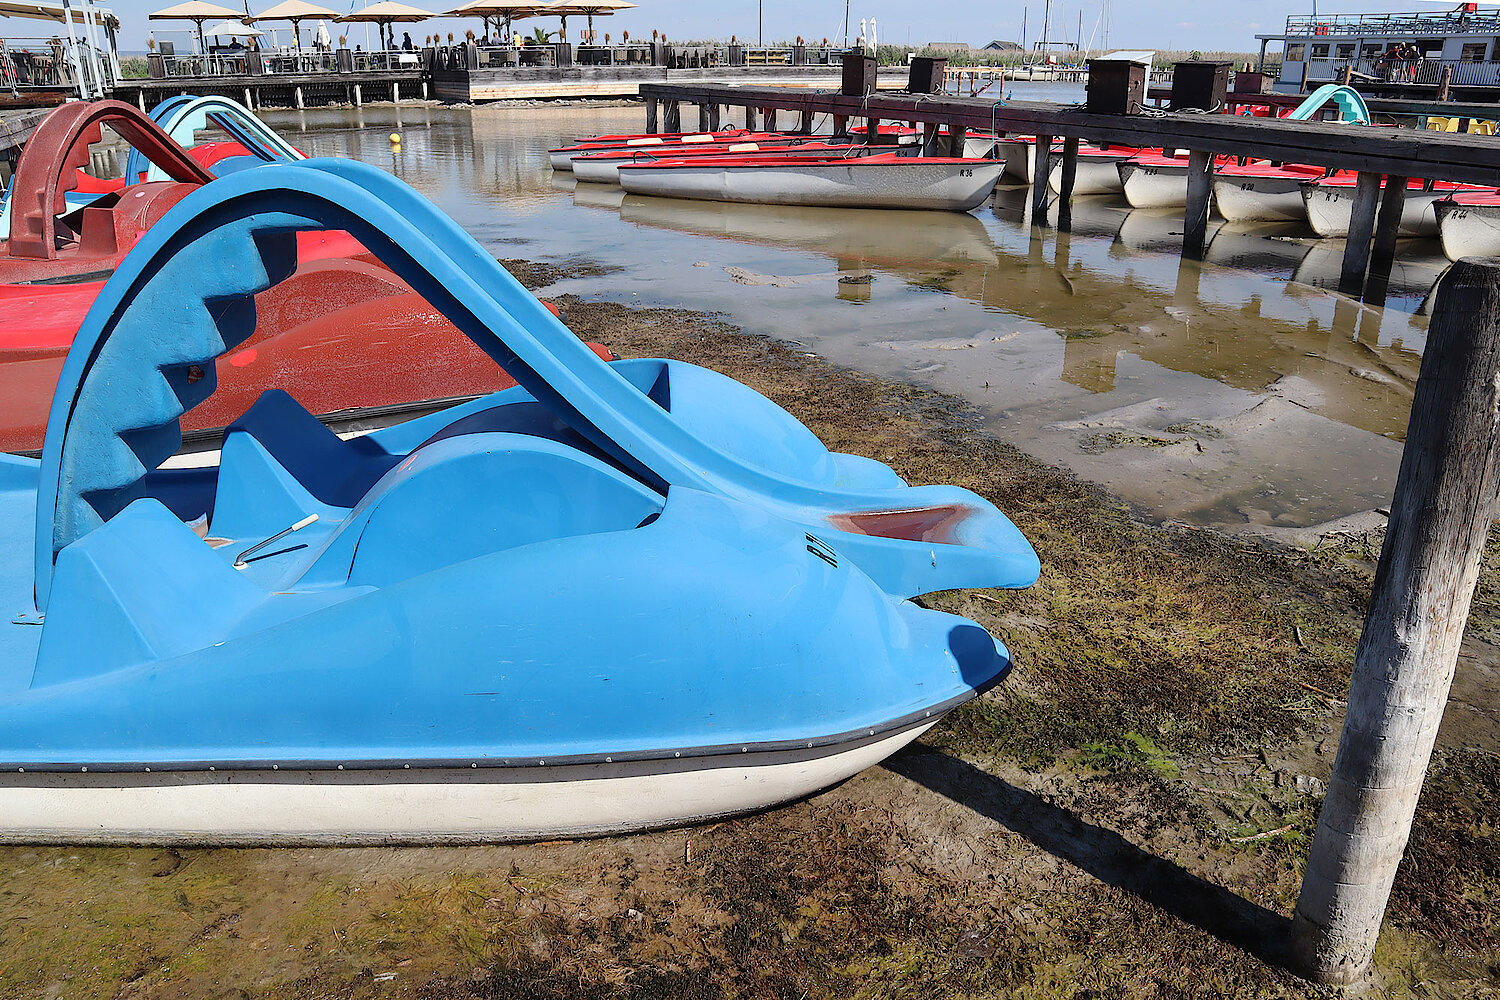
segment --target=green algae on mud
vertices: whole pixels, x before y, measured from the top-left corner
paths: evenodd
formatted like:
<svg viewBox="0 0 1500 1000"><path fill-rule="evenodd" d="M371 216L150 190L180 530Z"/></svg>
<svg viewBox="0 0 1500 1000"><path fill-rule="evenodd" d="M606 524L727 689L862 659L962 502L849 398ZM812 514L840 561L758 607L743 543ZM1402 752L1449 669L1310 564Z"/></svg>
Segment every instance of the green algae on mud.
<svg viewBox="0 0 1500 1000"><path fill-rule="evenodd" d="M1148 527L1113 497L984 436L964 404L916 386L878 380L697 313L639 308L560 297L574 331L625 356L667 356L710 366L758 388L805 422L832 447L889 462L910 480L956 482L995 500L1020 526L1042 554L1043 579L1029 591L950 592L925 596L924 603L974 617L1008 642L1019 664L1013 682L957 711L919 747L818 797L716 826L594 841L480 848L272 850L0 849L0 995L556 997L1299 997L1323 994L1259 957L1267 944L1196 926L1171 897L1191 889L1212 907L1255 913L1269 936L1292 905L1319 794L1297 779L1326 778L1369 579L1364 550L1293 553L1194 529ZM1500 948L1490 910L1497 879L1495 776L1487 758L1442 756L1423 804L1380 954L1375 996L1477 996L1497 989ZM1486 615L1496 591L1488 580L1475 607ZM526 272L535 287L565 272Z"/></svg>

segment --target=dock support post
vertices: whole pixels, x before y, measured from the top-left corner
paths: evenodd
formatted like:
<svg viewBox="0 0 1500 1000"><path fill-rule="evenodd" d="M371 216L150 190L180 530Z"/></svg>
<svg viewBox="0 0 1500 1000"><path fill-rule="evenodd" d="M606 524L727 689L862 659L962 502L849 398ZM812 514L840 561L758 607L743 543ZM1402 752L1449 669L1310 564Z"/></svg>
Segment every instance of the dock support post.
<svg viewBox="0 0 1500 1000"><path fill-rule="evenodd" d="M949 135L949 142L948 157L963 158L967 131L966 127L954 123L950 121L948 125Z"/></svg>
<svg viewBox="0 0 1500 1000"><path fill-rule="evenodd" d="M300 110L304 108L304 100L302 87L298 86L294 88L294 97L295 107Z"/></svg>
<svg viewBox="0 0 1500 1000"><path fill-rule="evenodd" d="M354 103L356 107L362 107L362 85L356 83L353 88Z"/></svg>
<svg viewBox="0 0 1500 1000"><path fill-rule="evenodd" d="M752 105L745 106L745 128L750 131L755 131L757 127L757 109Z"/></svg>
<svg viewBox="0 0 1500 1000"><path fill-rule="evenodd" d="M833 115L833 135L847 135L847 129L848 117L840 115Z"/></svg>
<svg viewBox="0 0 1500 1000"><path fill-rule="evenodd" d="M659 108L659 101L655 98L647 98L645 102L646 118L645 130L647 134L656 134L659 130L658 118Z"/></svg>
<svg viewBox="0 0 1500 1000"><path fill-rule="evenodd" d="M1450 96L1453 73L1453 66L1450 64L1442 66L1437 93L1437 100L1446 102L1450 100Z"/></svg>
<svg viewBox="0 0 1500 1000"><path fill-rule="evenodd" d="M1066 137L1064 145L1060 183L1059 200L1058 227L1061 232L1071 231L1071 202L1076 176L1077 157L1080 141L1078 137Z"/></svg>
<svg viewBox="0 0 1500 1000"><path fill-rule="evenodd" d="M393 96L393 103L400 105L401 101L401 91L399 82L393 82L392 86Z"/></svg>
<svg viewBox="0 0 1500 1000"><path fill-rule="evenodd" d="M764 129L768 132L776 132L778 123L778 109L774 108L766 108L764 111Z"/></svg>
<svg viewBox="0 0 1500 1000"><path fill-rule="evenodd" d="M1356 651L1346 716L1331 779L1319 818L1291 930L1291 955L1302 972L1320 983L1350 984L1360 978L1370 962L1397 869L1402 858L1450 686L1490 524L1497 511L1497 412L1500 408L1500 268L1492 261L1460 260L1441 281L1411 411L1411 418L1368 612Z"/></svg>
<svg viewBox="0 0 1500 1000"><path fill-rule="evenodd" d="M675 100L670 100L665 102L664 128L667 133L681 133L681 107L679 102Z"/></svg>
<svg viewBox="0 0 1500 1000"><path fill-rule="evenodd" d="M1035 159L1032 188L1032 226L1048 226L1047 209L1048 179L1050 175L1052 136L1039 134L1035 138Z"/></svg>
<svg viewBox="0 0 1500 1000"><path fill-rule="evenodd" d="M428 82L425 78L421 82L421 98L426 101L429 97Z"/></svg>
<svg viewBox="0 0 1500 1000"><path fill-rule="evenodd" d="M244 106L248 109L253 109L252 100L252 93L249 87L243 88Z"/></svg>
<svg viewBox="0 0 1500 1000"><path fill-rule="evenodd" d="M1377 206L1381 190L1381 176L1378 172L1362 171L1358 174L1348 231L1339 288L1346 294L1359 295L1363 288L1365 274L1369 263L1371 238L1373 234Z"/></svg>
<svg viewBox="0 0 1500 1000"><path fill-rule="evenodd" d="M1364 291L1364 298L1373 304L1383 305L1386 297L1404 203L1408 178L1387 176L1376 220L1374 242L1368 277Z"/></svg>
<svg viewBox="0 0 1500 1000"><path fill-rule="evenodd" d="M812 135L814 114L810 108L804 107L800 114L799 119L798 132L804 135Z"/></svg>
<svg viewBox="0 0 1500 1000"><path fill-rule="evenodd" d="M922 141L923 155L935 155L937 150L936 141L939 131L939 124L935 122L924 122L923 127L923 136Z"/></svg>
<svg viewBox="0 0 1500 1000"><path fill-rule="evenodd" d="M1187 178L1187 192L1183 239L1183 256L1195 260L1201 260L1204 254L1212 188L1213 155L1205 152L1190 151Z"/></svg>
<svg viewBox="0 0 1500 1000"><path fill-rule="evenodd" d="M711 130L711 118L717 115L711 115L710 104L699 104L699 111L698 128L700 132L707 132Z"/></svg>

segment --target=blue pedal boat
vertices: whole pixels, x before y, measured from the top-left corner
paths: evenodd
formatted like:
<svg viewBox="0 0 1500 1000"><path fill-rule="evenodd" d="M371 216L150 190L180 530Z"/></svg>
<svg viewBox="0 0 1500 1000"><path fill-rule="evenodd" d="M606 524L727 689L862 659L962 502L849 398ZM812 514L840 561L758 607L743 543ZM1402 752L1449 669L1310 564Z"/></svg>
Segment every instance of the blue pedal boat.
<svg viewBox="0 0 1500 1000"><path fill-rule="evenodd" d="M588 835L664 827L763 808L828 787L890 754L1008 673L1007 650L974 622L919 607L910 597L955 586L1029 586L1040 567L1016 527L982 497L952 486L910 487L880 462L829 452L806 427L756 392L701 367L661 360L601 361L453 222L399 180L357 162L313 160L238 171L190 193L139 241L100 294L63 366L41 460L0 457L0 652L0 841L275 844L481 842ZM180 416L214 392L214 360L254 330L254 295L293 273L297 231L348 230L518 379L515 388L344 441L281 392L270 391L227 430L215 466L163 467L180 446Z"/></svg>

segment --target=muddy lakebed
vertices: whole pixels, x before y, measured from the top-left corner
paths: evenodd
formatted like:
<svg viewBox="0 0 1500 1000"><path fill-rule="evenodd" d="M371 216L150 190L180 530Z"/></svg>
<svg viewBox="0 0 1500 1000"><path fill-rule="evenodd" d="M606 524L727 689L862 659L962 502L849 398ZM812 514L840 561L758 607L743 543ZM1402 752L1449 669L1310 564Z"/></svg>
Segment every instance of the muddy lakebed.
<svg viewBox="0 0 1500 1000"><path fill-rule="evenodd" d="M1276 964L1337 739L1350 666L1380 542L1380 509L1388 502L1424 336L1428 272L1408 262L1384 308L1366 307L1321 288L1309 258L1327 251L1290 232L1215 235L1221 258L1186 265L1171 251L1180 220L1140 217L1109 201L1076 210L1072 236L1031 230L1015 191L969 217L761 210L641 203L549 175L542 152L562 136L639 127L640 108L447 109L421 106L266 115L308 153L356 156L392 168L460 220L520 278L561 305L571 328L623 355L675 357L721 370L772 397L835 448L886 461L910 481L959 483L997 502L1035 543L1044 571L1033 589L929 594L923 603L972 617L1010 644L1018 665L1011 682L954 713L913 748L827 792L769 812L713 825L632 837L496 847L284 850L0 848L0 996L465 997L1298 997L1322 994ZM1500 997L1500 547L1490 546L1454 693L1378 954L1372 996Z"/></svg>

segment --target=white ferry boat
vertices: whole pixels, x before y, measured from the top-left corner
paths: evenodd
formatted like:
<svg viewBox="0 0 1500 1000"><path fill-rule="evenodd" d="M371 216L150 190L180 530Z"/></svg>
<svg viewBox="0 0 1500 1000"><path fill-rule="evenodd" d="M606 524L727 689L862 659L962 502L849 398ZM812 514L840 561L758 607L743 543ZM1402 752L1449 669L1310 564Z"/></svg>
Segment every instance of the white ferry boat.
<svg viewBox="0 0 1500 1000"><path fill-rule="evenodd" d="M1283 33L1259 35L1261 69L1276 74L1276 89L1293 91L1341 80L1345 67L1351 68L1355 86L1438 86L1447 67L1452 67L1451 87L1500 87L1500 8L1462 2L1451 8L1409 13L1348 14L1317 14L1288 16ZM1277 73L1275 48L1281 46L1281 63Z"/></svg>

